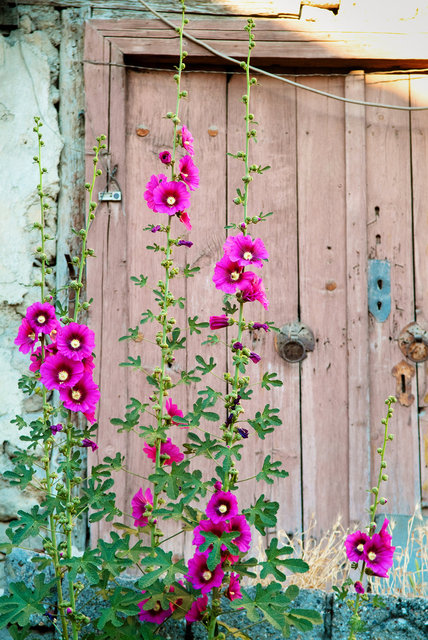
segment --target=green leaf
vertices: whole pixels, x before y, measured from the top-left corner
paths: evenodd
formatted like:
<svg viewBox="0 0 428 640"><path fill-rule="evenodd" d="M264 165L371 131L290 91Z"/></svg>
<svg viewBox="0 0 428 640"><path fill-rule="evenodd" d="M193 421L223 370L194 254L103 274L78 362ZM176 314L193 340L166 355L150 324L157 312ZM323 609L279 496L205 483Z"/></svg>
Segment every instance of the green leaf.
<svg viewBox="0 0 428 640"><path fill-rule="evenodd" d="M201 372L202 375L205 375L213 370L216 366L216 364L213 357L210 357L209 361L205 362L204 358L200 355L196 355L195 359L198 363L198 366L196 366L196 370Z"/></svg>
<svg viewBox="0 0 428 640"><path fill-rule="evenodd" d="M232 627L228 625L224 622L218 619L217 624L220 626L226 629L229 635L230 635L234 638L238 638L240 640L251 640L250 636L247 635L238 629L239 628Z"/></svg>
<svg viewBox="0 0 428 640"><path fill-rule="evenodd" d="M140 324L144 324L149 321L152 322L155 320L155 316L152 311L148 309L147 311L141 314L141 317Z"/></svg>
<svg viewBox="0 0 428 640"><path fill-rule="evenodd" d="M171 584L176 578L178 574L182 575L187 573L187 568L183 560L174 563L172 557L172 551L166 552L159 547L156 548L155 553L151 548L146 547L142 558L140 561L142 567L146 566L150 568L149 572L138 579L138 589L145 589L155 583L160 576L164 575L163 581L167 584Z"/></svg>
<svg viewBox="0 0 428 640"><path fill-rule="evenodd" d="M249 524L254 525L259 532L264 536L266 533L266 528L271 528L275 526L277 522L276 514L279 508L279 503L266 500L263 493L258 499L255 505L243 510L243 514L247 517Z"/></svg>
<svg viewBox="0 0 428 640"><path fill-rule="evenodd" d="M109 606L103 610L97 624L97 628L101 630L109 621L115 627L121 627L123 622L123 616L126 615L136 616L139 612L138 604L141 600L141 593L130 590L126 590L118 585L109 599Z"/></svg>
<svg viewBox="0 0 428 640"><path fill-rule="evenodd" d="M239 550L237 546L232 543L232 540L237 537L236 531L230 532L223 532L219 538L215 533L201 530L200 535L204 538L205 542L198 548L203 552L210 549L207 562L208 569L212 571L221 561L221 549L224 544L231 555L239 555Z"/></svg>
<svg viewBox="0 0 428 640"><path fill-rule="evenodd" d="M223 301L223 305L222 310L225 314L230 316L234 314L238 310L238 306L235 304L231 304L231 303L227 295L225 295Z"/></svg>
<svg viewBox="0 0 428 640"><path fill-rule="evenodd" d="M190 264L186 264L185 269L184 267L183 273L185 277L194 277L195 274L200 271L200 267L191 267Z"/></svg>
<svg viewBox="0 0 428 640"><path fill-rule="evenodd" d="M274 481L274 477L279 477L283 478L289 475L287 471L277 468L281 466L281 461L271 462L271 456L269 455L265 457L262 469L257 475L255 480L259 481L263 480L272 485Z"/></svg>
<svg viewBox="0 0 428 640"><path fill-rule="evenodd" d="M119 363L119 366L125 367L126 366L132 367L136 369L141 370L142 368L141 357L139 354L136 359L131 356L128 356L128 362L125 362Z"/></svg>
<svg viewBox="0 0 428 640"><path fill-rule="evenodd" d="M199 456L202 455L209 459L213 459L213 454L216 450L217 446L219 445L219 441L217 439L213 439L209 433L205 432L203 441L196 433L189 432L187 437L192 443L185 443L184 446L188 453L195 453Z"/></svg>
<svg viewBox="0 0 428 640"><path fill-rule="evenodd" d="M200 334L201 334L201 328L206 328L210 325L209 324L208 322L197 322L198 318L197 314L194 318L188 317L188 323L191 336L193 333Z"/></svg>
<svg viewBox="0 0 428 640"><path fill-rule="evenodd" d="M275 372L269 373L270 372L265 372L263 376L261 384L262 388L269 390L273 387L279 387L283 385L283 382L279 379L278 378L276 373Z"/></svg>
<svg viewBox="0 0 428 640"><path fill-rule="evenodd" d="M181 331L178 327L175 327L169 336L166 337L166 342L171 350L185 349L186 338L184 337L179 340Z"/></svg>
<svg viewBox="0 0 428 640"><path fill-rule="evenodd" d="M34 505L29 513L21 510L17 512L19 519L12 521L9 526L8 531L15 531L8 536L14 545L19 546L26 538L39 535L41 528L44 536L48 521L48 511L41 511L39 505Z"/></svg>
<svg viewBox="0 0 428 640"><path fill-rule="evenodd" d="M286 576L279 568L279 566L283 566L296 573L305 573L309 568L307 563L295 558L283 558L283 556L287 556L293 553L294 549L290 546L286 546L278 548L278 539L274 537L266 551L267 560L260 563L261 569L260 577L263 579L270 575L271 575L277 580L286 581Z"/></svg>
<svg viewBox="0 0 428 640"><path fill-rule="evenodd" d="M148 277L141 274L140 274L139 278L135 276L131 276L130 279L136 286L142 287L146 285L148 278Z"/></svg>
<svg viewBox="0 0 428 640"><path fill-rule="evenodd" d="M220 340L218 336L213 334L214 335L208 335L207 339L201 343L201 345L210 344L215 344L219 342Z"/></svg>
<svg viewBox="0 0 428 640"><path fill-rule="evenodd" d="M10 485L19 485L23 491L32 480L35 470L32 466L30 467L24 464L20 463L15 463L14 470L6 471L3 473L3 477L9 480Z"/></svg>
<svg viewBox="0 0 428 640"><path fill-rule="evenodd" d="M262 413L257 412L253 420L248 420L248 422L255 430L260 439L264 439L266 435L274 431L274 427L282 425L282 420L278 417L279 409L275 408L271 409L269 404L266 404L264 408Z"/></svg>
<svg viewBox="0 0 428 640"><path fill-rule="evenodd" d="M137 340L140 336L138 324L134 329L130 328L128 330L128 334L119 338L118 341L130 340L137 341Z"/></svg>
<svg viewBox="0 0 428 640"><path fill-rule="evenodd" d="M44 582L44 573L35 574L34 581L34 590L30 589L24 582L20 582L10 583L8 586L10 594L6 595L0 597L0 629L9 624L15 623L22 627L28 625L31 614L44 614L46 606L44 602L51 594L54 587L55 581L53 580L47 583Z"/></svg>
<svg viewBox="0 0 428 640"><path fill-rule="evenodd" d="M98 549L86 549L82 556L75 556L69 559L62 560L60 565L65 566L69 569L69 578L74 581L76 580L78 574L84 573L90 585L96 585L99 581L100 573L100 569L102 562Z"/></svg>
<svg viewBox="0 0 428 640"><path fill-rule="evenodd" d="M250 559L240 560L238 562L233 564L233 571L237 573L242 576L248 576L246 577L256 578L257 574L249 570L252 568L258 566L259 562L256 558L248 558Z"/></svg>

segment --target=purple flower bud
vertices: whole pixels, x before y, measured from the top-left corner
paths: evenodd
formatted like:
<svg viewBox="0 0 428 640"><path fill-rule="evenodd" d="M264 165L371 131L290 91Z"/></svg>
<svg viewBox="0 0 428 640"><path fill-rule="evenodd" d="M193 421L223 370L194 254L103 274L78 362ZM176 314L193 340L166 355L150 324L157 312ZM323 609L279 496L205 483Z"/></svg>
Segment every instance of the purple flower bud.
<svg viewBox="0 0 428 640"><path fill-rule="evenodd" d="M83 438L82 441L81 446L84 447L91 448L93 452L94 451L98 449L98 445L93 441L87 438Z"/></svg>
<svg viewBox="0 0 428 640"><path fill-rule="evenodd" d="M57 424L55 425L51 425L50 428L52 435L56 435L59 431L62 431L63 427L63 425L61 424Z"/></svg>
<svg viewBox="0 0 428 640"><path fill-rule="evenodd" d="M66 612L67 614L71 614L73 611L71 607L67 607Z"/></svg>
<svg viewBox="0 0 428 640"><path fill-rule="evenodd" d="M217 491L221 491L222 489L222 483L220 481L216 481L214 485L215 490Z"/></svg>
<svg viewBox="0 0 428 640"><path fill-rule="evenodd" d="M249 435L249 433L247 429L243 428L238 428L237 430L239 434L240 434L243 439L247 439Z"/></svg>
<svg viewBox="0 0 428 640"><path fill-rule="evenodd" d="M159 158L162 163L166 165L170 165L171 164L171 160L172 158L170 152L165 150L159 153Z"/></svg>
<svg viewBox="0 0 428 640"><path fill-rule="evenodd" d="M354 586L356 593L363 594L365 591L364 587L360 581L356 581L354 584Z"/></svg>
<svg viewBox="0 0 428 640"><path fill-rule="evenodd" d="M193 242L184 240L179 240L177 244L177 246L185 246L190 248L193 244Z"/></svg>
<svg viewBox="0 0 428 640"><path fill-rule="evenodd" d="M228 316L224 315L220 315L222 316L211 316L209 319L209 323L211 331L212 330L223 328L229 326L229 320Z"/></svg>
<svg viewBox="0 0 428 640"><path fill-rule="evenodd" d="M262 329L266 332L268 332L270 330L267 324L263 323L254 322L252 328L255 329Z"/></svg>
<svg viewBox="0 0 428 640"><path fill-rule="evenodd" d="M235 350L242 350L243 348L243 347L242 343L237 341L238 342L233 343L232 348Z"/></svg>
<svg viewBox="0 0 428 640"><path fill-rule="evenodd" d="M253 361L251 362L258 363L261 359L261 358L257 353L253 352L251 352L249 356L249 358Z"/></svg>
<svg viewBox="0 0 428 640"><path fill-rule="evenodd" d="M161 230L161 225L156 225L151 228L151 232L154 233Z"/></svg>
<svg viewBox="0 0 428 640"><path fill-rule="evenodd" d="M233 415L231 412L227 417L226 422L226 426L228 426L232 423L233 419Z"/></svg>

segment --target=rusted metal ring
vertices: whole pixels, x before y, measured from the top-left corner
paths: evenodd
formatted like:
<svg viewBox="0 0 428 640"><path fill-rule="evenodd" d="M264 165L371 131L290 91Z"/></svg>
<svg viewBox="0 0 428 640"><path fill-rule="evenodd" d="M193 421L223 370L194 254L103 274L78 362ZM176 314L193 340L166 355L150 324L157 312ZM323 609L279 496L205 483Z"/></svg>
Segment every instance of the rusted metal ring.
<svg viewBox="0 0 428 640"><path fill-rule="evenodd" d="M275 347L279 355L286 361L290 363L295 363L300 362L307 357L307 353L313 351L315 346L315 341L313 333L309 327L299 322L285 324L275 336Z"/></svg>

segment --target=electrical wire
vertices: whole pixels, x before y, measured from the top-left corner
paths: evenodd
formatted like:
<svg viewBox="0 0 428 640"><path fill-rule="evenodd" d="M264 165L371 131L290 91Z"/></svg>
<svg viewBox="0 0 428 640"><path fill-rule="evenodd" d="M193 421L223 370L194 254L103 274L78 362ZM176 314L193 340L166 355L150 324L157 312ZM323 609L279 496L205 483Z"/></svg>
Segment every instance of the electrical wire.
<svg viewBox="0 0 428 640"><path fill-rule="evenodd" d="M295 87L301 89L329 98L343 102L364 106L409 111L417 111L428 110L428 106L413 106L395 105L357 100L329 93L294 81L272 73L254 66L250 65L250 71L273 78ZM204 48L216 56L234 64L240 65L241 61L222 53L201 40L192 36L187 32L183 30L183 36L188 40ZM156 11L144 0L138 0L139 3L169 27L176 31L176 25Z"/></svg>

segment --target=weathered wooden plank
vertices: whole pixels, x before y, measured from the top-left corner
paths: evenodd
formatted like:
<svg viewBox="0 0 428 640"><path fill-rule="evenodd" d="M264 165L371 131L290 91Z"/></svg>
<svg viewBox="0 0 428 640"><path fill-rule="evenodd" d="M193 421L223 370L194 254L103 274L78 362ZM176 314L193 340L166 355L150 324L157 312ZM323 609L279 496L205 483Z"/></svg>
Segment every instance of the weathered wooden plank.
<svg viewBox="0 0 428 640"><path fill-rule="evenodd" d="M297 208L295 188L296 174L295 150L296 146L296 112L294 88L281 86L273 80L259 77L259 84L252 89L250 109L258 123L258 143L250 145L250 162L273 167L262 176L255 176L250 185L249 210L250 215L271 211L276 212L266 223L250 227L251 236L262 238L269 252L269 262L261 269L254 269L263 279L270 303L267 311L257 302L245 305L245 316L247 320L262 321L272 320L277 327L298 318L297 241ZM261 469L265 456L271 455L271 459L280 461L291 477L267 486L253 480L241 485L240 500L243 506L251 505L262 491L268 499L279 502L278 528L289 532L301 529L300 442L300 428L299 365L289 365L275 352L273 334L257 331L251 336L245 335L244 344L261 356L262 360L249 368L253 393L252 402L245 402L245 419L250 419L267 404L279 409L283 425L276 428L274 433L261 440L249 424L249 439L244 441L243 457L239 465L241 479L252 477ZM235 75L229 84L228 99L228 150L234 153L245 148L244 108L240 98L245 91L244 78ZM228 220L237 223L243 215L242 208L233 204L237 188L242 188L243 164L229 157L228 164ZM276 371L285 385L267 392L256 383L265 371Z"/></svg>
<svg viewBox="0 0 428 640"><path fill-rule="evenodd" d="M186 4L186 10L188 14L219 15L272 16L279 16L290 15L298 17L300 8L300 0L189 0ZM95 9L119 9L123 11L148 11L136 0L22 0L20 4L38 5L62 7L82 7L89 6ZM174 14L181 13L181 6L173 1L167 3L163 0L150 0L149 4L152 8L165 14Z"/></svg>
<svg viewBox="0 0 428 640"><path fill-rule="evenodd" d="M427 255L428 221L426 213L428 198L428 184L426 178L426 169L428 162L428 114L424 112L412 112L411 118L412 185L413 193L413 234L414 250L416 321L425 324L428 319L428 285L426 265ZM428 374L427 363L418 365L418 396L420 439L421 492L422 508L428 509ZM428 100L428 78L424 76L412 75L410 83L411 106L417 106L426 104Z"/></svg>
<svg viewBox="0 0 428 640"><path fill-rule="evenodd" d="M330 527L339 514L348 522L349 481L348 476L348 387L346 317L347 299L345 215L345 175L344 104L313 94L297 92L298 203L300 308L302 321L312 329L316 339L315 349L301 365L303 502L304 508L304 527L308 525L311 517L316 516L316 530L318 534ZM319 89L343 95L343 78L327 78L307 79L307 83Z"/></svg>
<svg viewBox="0 0 428 640"><path fill-rule="evenodd" d="M391 313L385 322L377 322L371 314L369 320L370 349L371 463L371 484L376 486L379 469L379 456L375 450L382 445L383 427L380 422L385 415L385 397L396 393L396 381L390 372L403 358L396 341L402 328L414 318L411 191L410 176L409 119L408 113L370 108L366 112L367 134L367 199L368 255L369 259L389 260L391 267ZM390 478L384 490L387 495L389 513L411 514L419 497L419 470L417 404L416 399L411 406L400 406L397 402L391 428L396 440L388 445L387 459ZM408 105L408 77L374 74L366 77L366 96L369 101L379 101L402 105ZM415 382L412 392L416 395Z"/></svg>
<svg viewBox="0 0 428 640"><path fill-rule="evenodd" d="M349 471L349 512L350 520L354 525L363 521L369 504L369 495L367 491L370 481L369 375L368 364L369 343L368 337L367 288L367 225L365 213L366 209L366 130L364 105L346 104L345 111L346 213L346 257L347 279L347 328L348 362L349 449L351 453ZM345 97L365 101L365 87L364 72L358 71L350 73L345 80Z"/></svg>

